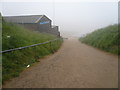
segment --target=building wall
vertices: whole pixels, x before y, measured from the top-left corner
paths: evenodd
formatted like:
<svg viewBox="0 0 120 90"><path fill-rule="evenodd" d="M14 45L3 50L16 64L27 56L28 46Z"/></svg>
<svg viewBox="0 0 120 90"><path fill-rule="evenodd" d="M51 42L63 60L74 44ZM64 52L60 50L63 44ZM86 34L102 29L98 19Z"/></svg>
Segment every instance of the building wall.
<svg viewBox="0 0 120 90"><path fill-rule="evenodd" d="M39 28L40 27L36 24L19 24L21 25L28 29L32 30L36 30L36 32Z"/></svg>
<svg viewBox="0 0 120 90"><path fill-rule="evenodd" d="M43 25L39 24L38 25L39 28L38 31L43 32L49 32L50 28L51 30L50 24L41 24Z"/></svg>
<svg viewBox="0 0 120 90"><path fill-rule="evenodd" d="M60 36L60 32L58 30L58 26L56 26L52 27L51 22L51 20L49 18L44 15L41 19L40 17L40 20L36 23L15 23L21 25L26 28L28 29L37 31L42 32L49 33L55 35L59 37Z"/></svg>
<svg viewBox="0 0 120 90"><path fill-rule="evenodd" d="M41 20L37 22L39 23L37 23L39 27L39 31L42 32L47 32L48 33L51 28L51 21L48 17L44 16L40 19Z"/></svg>
<svg viewBox="0 0 120 90"><path fill-rule="evenodd" d="M33 24L28 24L24 23L26 24L18 24L21 25L26 28L32 30L43 32L50 32L48 31L52 28L48 25L50 24L47 24L41 25L37 23Z"/></svg>
<svg viewBox="0 0 120 90"><path fill-rule="evenodd" d="M51 28L50 33L55 35L59 37L60 37L60 33L58 27L59 26L55 26Z"/></svg>
<svg viewBox="0 0 120 90"><path fill-rule="evenodd" d="M37 23L35 24L19 24L26 28L32 30L38 31L41 32L48 33L58 36L56 37L60 37L60 33L58 27L59 26L50 27L50 25L49 24L45 24L41 25Z"/></svg>

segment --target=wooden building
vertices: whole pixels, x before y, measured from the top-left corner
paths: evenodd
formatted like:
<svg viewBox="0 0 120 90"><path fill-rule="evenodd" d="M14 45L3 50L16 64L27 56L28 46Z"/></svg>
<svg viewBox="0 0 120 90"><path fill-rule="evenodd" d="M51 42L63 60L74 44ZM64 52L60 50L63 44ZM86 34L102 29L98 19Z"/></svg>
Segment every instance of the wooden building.
<svg viewBox="0 0 120 90"><path fill-rule="evenodd" d="M35 30L41 32L53 34L57 36L60 36L60 32L58 30L58 26L55 27L51 25L51 21L52 22L47 16L43 15L30 15L26 16L7 16L3 17L5 21L17 24L19 24L25 27L26 28L30 29L31 30Z"/></svg>

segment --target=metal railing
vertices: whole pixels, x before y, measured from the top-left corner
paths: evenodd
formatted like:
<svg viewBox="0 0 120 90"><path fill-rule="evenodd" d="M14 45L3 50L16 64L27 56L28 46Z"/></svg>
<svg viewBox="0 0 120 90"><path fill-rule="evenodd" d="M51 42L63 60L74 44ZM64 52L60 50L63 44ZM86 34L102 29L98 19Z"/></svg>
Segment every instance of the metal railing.
<svg viewBox="0 0 120 90"><path fill-rule="evenodd" d="M45 44L53 42L57 40L59 40L63 38L59 38L57 39L51 40L41 43L31 45L22 47L20 47L12 49L1 51L0 52L1 53L11 52L12 51L19 50L27 48L36 46Z"/></svg>

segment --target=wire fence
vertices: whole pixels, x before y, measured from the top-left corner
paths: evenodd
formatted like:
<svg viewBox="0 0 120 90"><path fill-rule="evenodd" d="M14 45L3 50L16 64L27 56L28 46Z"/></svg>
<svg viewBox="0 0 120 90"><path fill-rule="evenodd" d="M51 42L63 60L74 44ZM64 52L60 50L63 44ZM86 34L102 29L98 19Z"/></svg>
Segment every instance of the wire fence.
<svg viewBox="0 0 120 90"><path fill-rule="evenodd" d="M53 42L64 38L56 38L58 39L51 40L41 43L31 45L22 47L20 47L12 49L1 51L0 52L0 53L4 53L14 51L23 49L36 46L45 44Z"/></svg>

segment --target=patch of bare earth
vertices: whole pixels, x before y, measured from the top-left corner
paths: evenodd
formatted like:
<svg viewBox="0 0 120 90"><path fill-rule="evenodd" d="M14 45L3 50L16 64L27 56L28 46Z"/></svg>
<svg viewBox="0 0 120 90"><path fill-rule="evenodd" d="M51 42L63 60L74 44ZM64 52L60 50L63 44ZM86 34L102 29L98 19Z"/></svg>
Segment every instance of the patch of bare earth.
<svg viewBox="0 0 120 90"><path fill-rule="evenodd" d="M69 39L64 41L64 42L61 48L58 52L43 59L40 59L40 62L36 64L22 72L20 76L9 81L4 85L3 84L3 88L117 88L118 86L118 57L115 55L110 54L91 47L86 45L79 42L77 38L71 38Z"/></svg>

